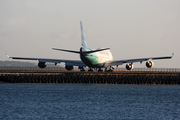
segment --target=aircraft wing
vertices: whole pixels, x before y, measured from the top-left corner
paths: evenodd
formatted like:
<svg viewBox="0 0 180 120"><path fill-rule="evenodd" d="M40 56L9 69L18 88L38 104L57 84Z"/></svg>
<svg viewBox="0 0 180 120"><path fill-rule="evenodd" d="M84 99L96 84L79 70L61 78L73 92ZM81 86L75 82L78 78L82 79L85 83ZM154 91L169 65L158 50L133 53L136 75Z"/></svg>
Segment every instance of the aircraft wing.
<svg viewBox="0 0 180 120"><path fill-rule="evenodd" d="M71 60L57 59L53 59L39 58L31 58L17 57L11 57L6 54L8 58L16 59L27 60L38 60L40 62L44 62L55 63L55 64L63 62L67 65L78 66L82 67L86 67L86 66L82 61L78 60Z"/></svg>
<svg viewBox="0 0 180 120"><path fill-rule="evenodd" d="M106 66L110 66L121 65L125 63L131 63L138 62L142 63L144 61L154 60L163 59L171 59L174 55L174 53L172 53L172 56L158 57L153 57L145 58L131 59L123 60L111 61L106 63L105 62Z"/></svg>

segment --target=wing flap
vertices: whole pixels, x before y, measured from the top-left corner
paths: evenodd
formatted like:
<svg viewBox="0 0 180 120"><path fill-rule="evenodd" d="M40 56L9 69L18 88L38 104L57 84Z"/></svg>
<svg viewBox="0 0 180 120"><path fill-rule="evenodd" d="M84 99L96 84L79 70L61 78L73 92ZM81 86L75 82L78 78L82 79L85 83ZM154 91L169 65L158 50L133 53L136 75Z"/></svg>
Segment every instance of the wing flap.
<svg viewBox="0 0 180 120"><path fill-rule="evenodd" d="M8 58L16 59L27 60L36 60L40 62L44 62L55 63L59 63L64 62L65 64L75 66L86 67L86 66L82 61L78 60L71 60L57 59L53 59L39 58L31 58L17 57L11 57L8 55L7 54Z"/></svg>
<svg viewBox="0 0 180 120"><path fill-rule="evenodd" d="M174 53L172 53L172 56L159 57L155 57L143 58L133 59L121 60L113 61L105 63L105 65L112 66L125 64L123 63L130 63L141 62L145 61L152 60L167 59L171 59L174 55Z"/></svg>

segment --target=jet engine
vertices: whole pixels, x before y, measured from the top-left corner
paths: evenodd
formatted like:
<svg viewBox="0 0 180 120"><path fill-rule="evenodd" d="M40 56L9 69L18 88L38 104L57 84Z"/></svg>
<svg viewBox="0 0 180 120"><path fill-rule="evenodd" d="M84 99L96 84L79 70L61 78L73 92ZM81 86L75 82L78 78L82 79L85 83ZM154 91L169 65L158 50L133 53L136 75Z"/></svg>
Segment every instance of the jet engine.
<svg viewBox="0 0 180 120"><path fill-rule="evenodd" d="M128 70L132 70L134 67L134 65L132 64L126 64L126 69Z"/></svg>
<svg viewBox="0 0 180 120"><path fill-rule="evenodd" d="M45 68L46 67L45 62L39 62L38 65L40 68Z"/></svg>
<svg viewBox="0 0 180 120"><path fill-rule="evenodd" d="M151 68L155 65L154 64L152 61L147 61L146 63L146 67Z"/></svg>
<svg viewBox="0 0 180 120"><path fill-rule="evenodd" d="M73 66L67 65L64 67L68 70L72 70L73 68Z"/></svg>

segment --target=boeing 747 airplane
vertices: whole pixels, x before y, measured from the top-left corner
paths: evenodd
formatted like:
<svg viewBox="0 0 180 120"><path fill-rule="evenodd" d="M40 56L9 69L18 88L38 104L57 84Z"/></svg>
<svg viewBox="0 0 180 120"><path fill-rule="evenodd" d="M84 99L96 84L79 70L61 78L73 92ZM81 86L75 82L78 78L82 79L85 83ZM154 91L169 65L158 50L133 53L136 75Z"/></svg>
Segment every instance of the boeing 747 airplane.
<svg viewBox="0 0 180 120"><path fill-rule="evenodd" d="M158 57L140 58L136 59L118 60L114 61L113 58L110 48L104 48L93 50L89 48L88 47L85 38L85 34L83 30L83 26L81 21L80 20L81 36L81 42L82 46L80 49L80 51L67 50L63 49L51 48L54 50L69 52L79 54L81 60L73 60L55 59L36 58L12 57L10 57L7 55L9 58L15 59L28 60L36 60L39 62L38 65L41 68L45 68L47 62L57 64L61 64L59 63L64 62L65 64L65 68L68 70L72 70L73 68L73 66L78 66L81 71L85 71L84 70L85 67L89 67L89 70L87 71L93 71L93 69L98 69L98 71L102 71L102 68L105 68L105 70L113 71L113 66L117 66L118 67L119 65L126 64L126 68L127 70L131 70L134 68L133 63L138 62L142 63L143 62L145 61L146 63L146 67L151 68L152 68L154 64L152 61L153 60L166 59L170 59L173 57L174 53L173 52L172 56Z"/></svg>

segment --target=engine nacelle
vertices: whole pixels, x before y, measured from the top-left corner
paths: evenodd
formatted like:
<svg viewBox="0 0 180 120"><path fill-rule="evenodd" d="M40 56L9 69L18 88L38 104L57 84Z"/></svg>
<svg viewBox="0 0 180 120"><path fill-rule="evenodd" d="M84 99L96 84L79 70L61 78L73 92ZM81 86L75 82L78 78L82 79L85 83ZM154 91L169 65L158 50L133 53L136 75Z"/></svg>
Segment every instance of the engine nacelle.
<svg viewBox="0 0 180 120"><path fill-rule="evenodd" d="M134 67L134 65L132 64L126 64L126 69L128 70L132 70Z"/></svg>
<svg viewBox="0 0 180 120"><path fill-rule="evenodd" d="M40 68L45 68L46 67L45 62L39 62L38 65Z"/></svg>
<svg viewBox="0 0 180 120"><path fill-rule="evenodd" d="M67 65L64 67L68 70L72 70L73 68L73 66Z"/></svg>
<svg viewBox="0 0 180 120"><path fill-rule="evenodd" d="M155 65L154 64L152 61L148 61L147 63L146 61L146 67L151 68Z"/></svg>

